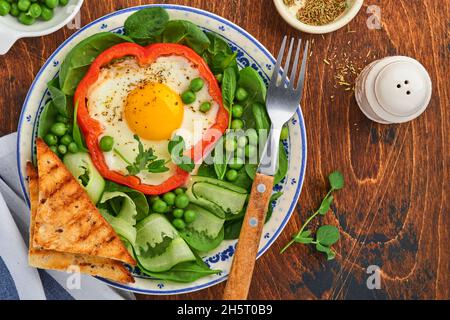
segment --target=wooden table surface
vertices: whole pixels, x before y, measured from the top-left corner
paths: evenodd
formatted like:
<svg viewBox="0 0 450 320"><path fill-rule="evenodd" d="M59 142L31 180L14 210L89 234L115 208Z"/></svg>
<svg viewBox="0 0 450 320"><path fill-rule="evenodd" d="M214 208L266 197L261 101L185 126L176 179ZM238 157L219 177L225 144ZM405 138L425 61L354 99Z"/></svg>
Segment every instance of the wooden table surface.
<svg viewBox="0 0 450 320"><path fill-rule="evenodd" d="M445 200L450 192L450 158L449 59L450 49L449 38L450 14L448 1L424 0L371 0L366 2L358 16L349 26L334 33L322 36L300 35L313 41L305 93L302 105L308 136L308 159L307 172L303 190L296 212L285 230L268 252L258 261L250 294L250 299L450 299L450 201ZM335 76L341 66L353 66L357 71L373 60L390 55L408 55L421 61L430 73L434 86L432 101L426 113L413 122L400 125L378 125L368 120L358 109L352 91L336 84ZM21 106L32 80L51 53L74 31L66 28L46 37L19 40L7 55L0 57L0 136L16 131ZM246 29L274 53L278 50L283 35L300 36L299 32L291 28L279 17L271 0L181 0L159 2L182 4L204 9L224 17ZM325 221L339 226L342 232L335 261L329 262L306 246L297 245L281 256L279 252L311 210L317 207L327 190L326 179L328 173L340 169L346 177L346 188L337 194L335 205ZM106 14L124 7L155 2L138 0L88 1L83 5L81 16L83 25ZM220 299L225 284L220 285L195 293L171 298L198 299ZM381 290L369 290L366 285L367 278L366 267L373 265L381 267ZM382 29L370 30L366 23L370 16L367 11L369 5L376 5L380 8ZM353 84L355 75L350 71L345 80Z"/></svg>

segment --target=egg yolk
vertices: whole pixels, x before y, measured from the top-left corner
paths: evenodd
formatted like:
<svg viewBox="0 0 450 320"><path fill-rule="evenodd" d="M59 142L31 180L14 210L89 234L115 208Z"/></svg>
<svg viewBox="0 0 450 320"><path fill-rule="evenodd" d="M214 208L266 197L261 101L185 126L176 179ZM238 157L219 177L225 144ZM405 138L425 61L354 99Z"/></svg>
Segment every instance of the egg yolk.
<svg viewBox="0 0 450 320"><path fill-rule="evenodd" d="M172 137L172 133L180 127L183 121L184 109L182 101L179 95L166 85L158 83L148 83L137 88L128 95L125 106L124 117L130 129L141 138L148 140L167 140Z"/></svg>

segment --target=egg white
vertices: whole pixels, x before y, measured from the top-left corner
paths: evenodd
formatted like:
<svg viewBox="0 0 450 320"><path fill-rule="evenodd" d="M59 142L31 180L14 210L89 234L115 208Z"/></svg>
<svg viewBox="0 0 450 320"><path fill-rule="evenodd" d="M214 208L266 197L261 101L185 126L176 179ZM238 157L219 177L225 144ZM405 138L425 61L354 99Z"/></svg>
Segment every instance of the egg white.
<svg viewBox="0 0 450 320"><path fill-rule="evenodd" d="M135 58L126 58L115 62L102 69L96 82L89 90L87 98L87 105L90 116L102 124L104 131L103 136L110 136L114 138L114 147L130 162L134 161L138 153L138 144L124 117L124 109L128 95L141 84L151 82L163 83L176 93L180 95L188 89L192 79L200 77L198 69L186 58L179 56L167 56L158 58L152 65L140 66ZM196 94L197 98L193 104L184 106L184 116L181 127L172 134L183 136L188 149L200 141L204 132L214 124L219 107L209 94L209 88L205 81L205 87ZM177 168L170 162L167 166L171 171L158 174L142 171L138 176L145 185L159 185L171 177ZM146 149L152 148L159 159L170 160L168 149L169 140L157 141L151 141L140 138ZM127 175L127 163L114 152L105 152L104 156L109 169ZM212 109L206 114L199 112L200 104L206 101L212 102Z"/></svg>

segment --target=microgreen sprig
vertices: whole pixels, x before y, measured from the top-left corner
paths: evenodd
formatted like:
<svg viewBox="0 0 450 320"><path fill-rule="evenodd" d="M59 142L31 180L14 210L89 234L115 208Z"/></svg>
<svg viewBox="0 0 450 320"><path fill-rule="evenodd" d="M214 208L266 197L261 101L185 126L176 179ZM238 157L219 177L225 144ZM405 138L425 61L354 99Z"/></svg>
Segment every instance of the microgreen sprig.
<svg viewBox="0 0 450 320"><path fill-rule="evenodd" d="M330 225L324 225L317 230L316 239L312 238L312 231L306 229L314 219L320 215L325 216L330 209L334 199L333 192L340 190L344 187L344 180L343 175L337 171L329 175L329 180L331 188L323 200L318 210L305 222L300 230L286 246L280 251L283 253L291 246L295 243L315 245L316 250L327 255L327 260L333 260L335 257L335 253L330 247L338 241L341 235L337 227Z"/></svg>

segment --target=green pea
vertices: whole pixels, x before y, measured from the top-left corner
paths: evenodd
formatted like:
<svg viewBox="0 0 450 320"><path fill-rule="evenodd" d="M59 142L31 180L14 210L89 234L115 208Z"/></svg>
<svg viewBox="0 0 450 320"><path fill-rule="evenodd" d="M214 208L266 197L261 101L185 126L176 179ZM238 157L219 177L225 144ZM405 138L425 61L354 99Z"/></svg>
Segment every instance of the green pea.
<svg viewBox="0 0 450 320"><path fill-rule="evenodd" d="M59 4L62 6L66 6L68 4L69 0L59 0Z"/></svg>
<svg viewBox="0 0 450 320"><path fill-rule="evenodd" d="M202 103L200 107L200 111L203 113L206 113L210 111L211 109L211 103L209 102L206 102Z"/></svg>
<svg viewBox="0 0 450 320"><path fill-rule="evenodd" d="M58 148L57 146L52 146L51 145L50 150L57 155L59 155Z"/></svg>
<svg viewBox="0 0 450 320"><path fill-rule="evenodd" d="M174 191L176 195L181 195L185 193L185 190L182 188L178 188Z"/></svg>
<svg viewBox="0 0 450 320"><path fill-rule="evenodd" d="M113 150L114 144L114 138L110 136L105 136L101 138L99 145L101 150L105 152L109 152Z"/></svg>
<svg viewBox="0 0 450 320"><path fill-rule="evenodd" d="M153 196L151 197L150 198L150 203L152 204L156 202L157 200L161 200L162 199L158 196Z"/></svg>
<svg viewBox="0 0 450 320"><path fill-rule="evenodd" d="M193 223L197 218L197 213L195 211L191 210L187 210L184 214L184 219L186 223Z"/></svg>
<svg viewBox="0 0 450 320"><path fill-rule="evenodd" d="M223 80L223 74L218 74L216 75L215 76L215 77L219 84L221 84Z"/></svg>
<svg viewBox="0 0 450 320"><path fill-rule="evenodd" d="M30 16L23 12L21 12L18 18L19 22L25 25L30 25L34 24L35 20L34 18Z"/></svg>
<svg viewBox="0 0 450 320"><path fill-rule="evenodd" d="M289 137L289 131L288 127L283 127L283 130L282 128L280 139L283 140L287 140Z"/></svg>
<svg viewBox="0 0 450 320"><path fill-rule="evenodd" d="M228 138L225 142L225 150L230 153L235 151L237 148L237 144L235 139Z"/></svg>
<svg viewBox="0 0 450 320"><path fill-rule="evenodd" d="M254 145L254 146L258 145L258 140L259 140L257 131L254 129L251 129L247 130L247 135L249 142L250 145Z"/></svg>
<svg viewBox="0 0 450 320"><path fill-rule="evenodd" d="M247 145L245 148L245 154L247 158L252 158L256 156L257 154L257 147L252 145Z"/></svg>
<svg viewBox="0 0 450 320"><path fill-rule="evenodd" d="M72 136L71 136L67 134L63 136L60 141L61 143L62 144L68 146L72 141L73 143L73 139Z"/></svg>
<svg viewBox="0 0 450 320"><path fill-rule="evenodd" d="M59 5L59 1L57 0L45 0L45 3L47 7L53 9L57 7Z"/></svg>
<svg viewBox="0 0 450 320"><path fill-rule="evenodd" d="M232 121L231 125L231 129L236 130L242 130L244 126L244 122L243 121L239 119L236 119Z"/></svg>
<svg viewBox="0 0 450 320"><path fill-rule="evenodd" d="M232 182L236 181L238 176L238 172L235 170L229 170L226 174L226 179L231 182Z"/></svg>
<svg viewBox="0 0 450 320"><path fill-rule="evenodd" d="M188 206L190 201L189 200L188 196L184 195L186 194L180 194L182 195L178 195L175 200L175 204L176 208L183 209L184 209Z"/></svg>
<svg viewBox="0 0 450 320"><path fill-rule="evenodd" d="M236 91L235 96L238 101L243 101L247 99L248 97L248 93L245 89L240 87Z"/></svg>
<svg viewBox="0 0 450 320"><path fill-rule="evenodd" d="M68 118L61 115L57 115L56 120L58 122L59 122L63 123L68 124L69 120Z"/></svg>
<svg viewBox="0 0 450 320"><path fill-rule="evenodd" d="M36 18L37 18L41 15L42 11L42 9L40 5L36 3L33 3L30 7L28 13L31 17Z"/></svg>
<svg viewBox="0 0 450 320"><path fill-rule="evenodd" d="M184 92L181 96L183 103L187 104L191 104L196 101L196 96L194 92L189 90L185 92Z"/></svg>
<svg viewBox="0 0 450 320"><path fill-rule="evenodd" d="M59 145L58 147L58 151L61 155L65 155L67 152L67 146L63 145Z"/></svg>
<svg viewBox="0 0 450 320"><path fill-rule="evenodd" d="M66 133L68 128L67 127L64 123L59 122L52 124L50 131L57 136L60 137L64 136Z"/></svg>
<svg viewBox="0 0 450 320"><path fill-rule="evenodd" d="M199 78L195 78L197 79L192 80L190 84L190 89L194 92L198 92L203 89L204 85L204 83L203 79Z"/></svg>
<svg viewBox="0 0 450 320"><path fill-rule="evenodd" d="M175 209L173 212L173 216L176 218L181 219L184 217L184 210L182 209Z"/></svg>
<svg viewBox="0 0 450 320"><path fill-rule="evenodd" d="M75 142L71 142L68 146L68 149L70 153L77 153L78 151L78 146Z"/></svg>
<svg viewBox="0 0 450 320"><path fill-rule="evenodd" d="M239 148L245 148L245 147L249 142L248 138L246 136L242 136L238 138L237 143Z"/></svg>
<svg viewBox="0 0 450 320"><path fill-rule="evenodd" d="M237 104L232 107L232 114L233 118L238 119L239 119L243 116L244 110L244 109L241 105Z"/></svg>
<svg viewBox="0 0 450 320"><path fill-rule="evenodd" d="M27 10L29 9L31 5L31 1L29 0L19 0L18 3L18 9L23 12L29 11Z"/></svg>
<svg viewBox="0 0 450 320"><path fill-rule="evenodd" d="M233 170L241 170L244 166L245 161L243 159L239 158L234 158L230 164L229 163L229 168Z"/></svg>
<svg viewBox="0 0 450 320"><path fill-rule="evenodd" d="M153 203L152 208L152 210L157 213L165 213L168 207L167 203L161 200L157 200Z"/></svg>
<svg viewBox="0 0 450 320"><path fill-rule="evenodd" d="M171 206L175 204L175 200L176 196L174 193L170 192L167 193L163 195L163 199L167 204Z"/></svg>
<svg viewBox="0 0 450 320"><path fill-rule="evenodd" d="M11 4L4 0L1 0L0 3L0 16L5 16L10 13L11 9Z"/></svg>
<svg viewBox="0 0 450 320"><path fill-rule="evenodd" d="M53 9L51 9L44 5L41 9L43 9L42 10L40 18L44 20L44 21L48 21L52 19L54 15Z"/></svg>
<svg viewBox="0 0 450 320"><path fill-rule="evenodd" d="M173 225L176 229L181 230L185 229L186 226L185 223L182 219L174 219L172 222Z"/></svg>
<svg viewBox="0 0 450 320"><path fill-rule="evenodd" d="M57 145L58 141L58 139L55 135L51 134L47 134L46 136L45 134L44 140L48 146L53 146Z"/></svg>
<svg viewBox="0 0 450 320"><path fill-rule="evenodd" d="M20 11L18 7L17 2L16 4L15 2L11 4L11 8L10 13L12 16L17 17L20 15Z"/></svg>

